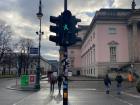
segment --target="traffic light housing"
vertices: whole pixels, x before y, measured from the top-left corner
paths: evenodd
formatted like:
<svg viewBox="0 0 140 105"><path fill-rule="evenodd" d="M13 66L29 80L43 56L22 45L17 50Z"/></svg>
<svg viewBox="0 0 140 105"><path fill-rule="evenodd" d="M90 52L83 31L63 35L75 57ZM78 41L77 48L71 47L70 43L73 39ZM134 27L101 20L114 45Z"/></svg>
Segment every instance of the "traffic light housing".
<svg viewBox="0 0 140 105"><path fill-rule="evenodd" d="M72 16L71 12L68 10L64 11L61 15L62 15L62 18L63 22L62 20L63 32L63 41L64 39L63 45L66 46L70 46L74 44L78 41L81 41L81 38L77 37L77 35L75 34L77 34L79 30L76 26L78 22L81 22L81 20L76 18L75 16Z"/></svg>
<svg viewBox="0 0 140 105"><path fill-rule="evenodd" d="M65 11L61 13L62 14L57 17L51 16L50 17L50 22L55 23L53 24L57 24L54 26L50 26L50 31L56 33L56 36L52 35L50 35L49 40L56 43L56 45L63 46L70 46L74 44L79 41L81 41L81 38L77 37L77 35L75 34L77 34L79 30L76 26L78 22L81 22L81 20L76 18L74 15L73 17L71 11L67 10L65 10Z"/></svg>
<svg viewBox="0 0 140 105"><path fill-rule="evenodd" d="M50 27L50 31L56 33L56 36L52 35L49 36L49 40L56 43L56 45L59 45L60 39L60 37L59 36L61 31L60 27L62 22L61 21L61 16L56 17L54 16L50 16L50 22L56 24L55 26L51 25Z"/></svg>

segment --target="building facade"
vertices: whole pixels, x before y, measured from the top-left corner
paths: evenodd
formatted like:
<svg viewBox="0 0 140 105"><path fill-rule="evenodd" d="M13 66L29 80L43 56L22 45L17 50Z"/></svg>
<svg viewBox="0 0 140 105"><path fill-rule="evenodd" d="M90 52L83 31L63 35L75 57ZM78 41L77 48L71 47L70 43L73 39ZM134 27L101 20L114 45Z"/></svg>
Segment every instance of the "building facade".
<svg viewBox="0 0 140 105"><path fill-rule="evenodd" d="M78 43L75 44L77 45L70 46L68 49L68 58L70 63L69 66L69 70L73 72L71 73L74 75L81 75L81 68L82 70L81 65L82 64L81 57L81 48L82 42L78 42ZM78 28L82 31L78 32L77 36L81 38L83 40L85 36L86 32L89 27L90 26L83 25L79 25Z"/></svg>
<svg viewBox="0 0 140 105"><path fill-rule="evenodd" d="M138 71L140 60L140 11L139 9L135 9L135 8L132 4L132 9L101 9L98 11L96 11L95 15L91 23L84 36L83 41L78 52L79 52L80 58L76 57L74 58L78 58L80 63L80 74L86 76L99 77L103 77L109 70L114 69L120 69L124 66L129 64L133 64ZM77 61L75 60L75 62L79 62ZM71 56L71 54L68 55ZM77 65L79 64L74 64Z"/></svg>

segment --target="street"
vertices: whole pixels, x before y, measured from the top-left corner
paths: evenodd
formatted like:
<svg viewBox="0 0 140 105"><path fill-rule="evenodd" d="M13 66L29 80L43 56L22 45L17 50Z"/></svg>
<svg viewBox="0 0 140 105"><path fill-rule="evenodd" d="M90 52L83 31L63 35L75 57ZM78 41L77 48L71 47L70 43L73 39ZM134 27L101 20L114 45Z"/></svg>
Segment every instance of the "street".
<svg viewBox="0 0 140 105"><path fill-rule="evenodd" d="M111 92L109 95L105 94L104 89L103 81L70 81L69 84L69 105L139 105L140 101L140 96L137 92L137 94L132 94L135 92L134 88L132 91L134 92L128 92L132 90L125 87L123 89L123 94L118 96L116 93L115 88L115 82L113 82ZM48 81L41 81L41 90L37 92L25 91L11 90L6 88L6 87L15 83L15 80L5 79L0 79L1 84L0 85L0 105L63 105L62 98L62 91L60 96L60 94L58 94L57 85L55 87L55 93L52 95L50 95Z"/></svg>
<svg viewBox="0 0 140 105"><path fill-rule="evenodd" d="M128 88L126 83L124 83L123 92L123 94L121 95L117 95L116 93L115 82L113 82L111 92L109 95L105 94L104 89L103 81L73 81L75 82L71 83L70 87L69 96L69 101L70 105L139 105L140 101L139 98L140 100L140 95L135 95L130 93L130 95L128 92L129 88ZM135 91L135 89L132 90ZM74 87L71 87L72 86Z"/></svg>
<svg viewBox="0 0 140 105"><path fill-rule="evenodd" d="M29 92L19 91L7 89L8 86L12 86L11 85L16 83L15 79L0 79L0 105L12 105L16 102L23 99L25 97L33 93L31 92L27 91Z"/></svg>

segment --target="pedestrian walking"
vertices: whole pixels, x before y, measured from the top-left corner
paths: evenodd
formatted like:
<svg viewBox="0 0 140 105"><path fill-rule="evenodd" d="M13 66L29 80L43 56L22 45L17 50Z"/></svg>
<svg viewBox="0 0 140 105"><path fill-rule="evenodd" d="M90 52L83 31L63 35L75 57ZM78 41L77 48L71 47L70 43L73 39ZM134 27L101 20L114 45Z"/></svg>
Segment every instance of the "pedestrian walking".
<svg viewBox="0 0 140 105"><path fill-rule="evenodd" d="M56 78L53 74L52 72L49 77L50 87L50 93L52 93L53 95L54 91L54 86L56 82Z"/></svg>
<svg viewBox="0 0 140 105"><path fill-rule="evenodd" d="M57 79L58 86L59 94L61 93L61 87L63 80L63 78L60 74Z"/></svg>
<svg viewBox="0 0 140 105"><path fill-rule="evenodd" d="M127 80L128 78L129 86L132 87L133 86L134 78L133 74L130 72L128 74Z"/></svg>
<svg viewBox="0 0 140 105"><path fill-rule="evenodd" d="M123 78L120 73L118 73L115 80L116 80L117 84L117 94L120 95L122 90L122 86Z"/></svg>
<svg viewBox="0 0 140 105"><path fill-rule="evenodd" d="M104 79L104 83L106 88L106 94L109 94L110 91L111 81L108 75L107 73Z"/></svg>

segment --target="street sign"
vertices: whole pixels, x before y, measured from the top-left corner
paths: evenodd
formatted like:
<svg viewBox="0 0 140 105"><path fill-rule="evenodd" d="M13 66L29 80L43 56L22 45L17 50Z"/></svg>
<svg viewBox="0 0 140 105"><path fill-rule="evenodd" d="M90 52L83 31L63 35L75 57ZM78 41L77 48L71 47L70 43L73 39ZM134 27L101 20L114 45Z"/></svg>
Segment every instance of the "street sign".
<svg viewBox="0 0 140 105"><path fill-rule="evenodd" d="M33 47L35 48L30 48L30 54L38 54L39 51L38 48Z"/></svg>
<svg viewBox="0 0 140 105"><path fill-rule="evenodd" d="M72 76L72 71L69 71L68 74L69 77Z"/></svg>

